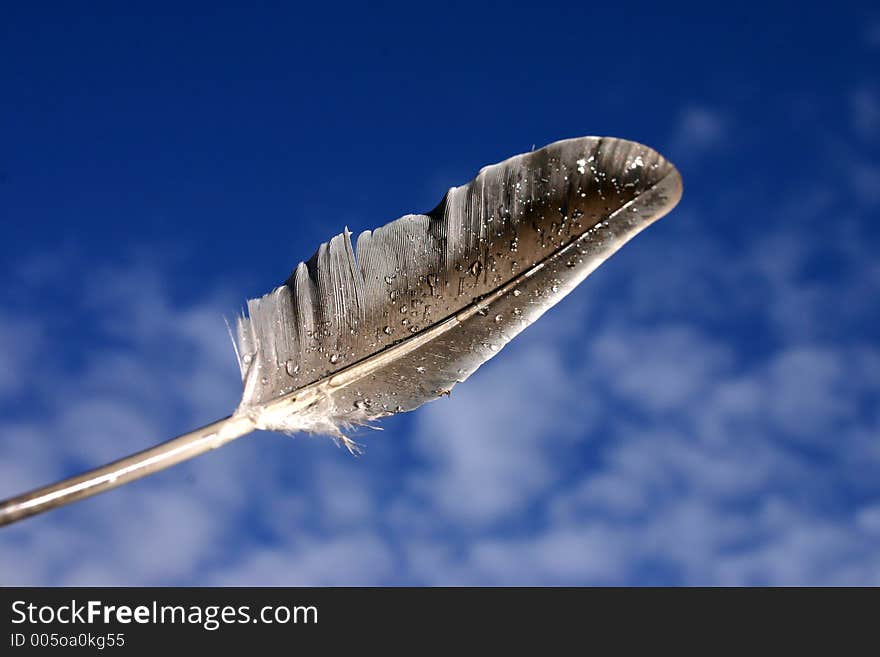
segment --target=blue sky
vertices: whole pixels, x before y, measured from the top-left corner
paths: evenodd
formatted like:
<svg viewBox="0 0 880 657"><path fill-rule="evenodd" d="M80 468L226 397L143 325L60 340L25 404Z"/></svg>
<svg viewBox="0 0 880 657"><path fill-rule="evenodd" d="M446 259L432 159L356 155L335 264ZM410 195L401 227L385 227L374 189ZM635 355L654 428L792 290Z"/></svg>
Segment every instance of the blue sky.
<svg viewBox="0 0 880 657"><path fill-rule="evenodd" d="M447 398L358 434L367 451L357 460L322 437L255 434L192 463L0 531L0 584L351 584L880 584L880 79L880 12L869 3L838 3L832 10L767 2L741 8L708 4L464 3L424 6L383 3L310 7L255 2L238 8L158 3L37 3L5 8L0 33L0 275L0 495L12 494L123 455L226 415L235 408L241 385L223 319L285 279L294 265L346 225L355 233L435 206L448 186L465 182L482 166L558 139L589 134L628 137L656 148L679 166L686 188L680 207L636 239Z"/></svg>

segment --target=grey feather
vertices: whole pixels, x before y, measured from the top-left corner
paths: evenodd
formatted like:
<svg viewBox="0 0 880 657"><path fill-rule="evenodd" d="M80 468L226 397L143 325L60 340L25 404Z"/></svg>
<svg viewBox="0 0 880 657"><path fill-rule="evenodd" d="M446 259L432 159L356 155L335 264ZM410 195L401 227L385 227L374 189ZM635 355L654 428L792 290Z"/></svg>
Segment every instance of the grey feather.
<svg viewBox="0 0 880 657"><path fill-rule="evenodd" d="M343 428L415 408L450 391L571 290L635 234L668 212L681 198L681 178L673 166L653 150L627 140L587 137L563 141L483 169L468 185L452 189L431 213L406 216L358 237L356 254L347 229L320 247L310 260L298 266L287 282L266 296L248 302L248 316L239 319L237 351L244 385L242 401L233 415L88 472L0 501L0 526L128 483L221 446L256 429L321 432L336 436L351 449L357 448L342 432Z"/></svg>
<svg viewBox="0 0 880 657"><path fill-rule="evenodd" d="M237 414L249 416L258 428L326 433L345 439L340 429L411 409L447 393L565 295L629 239L673 208L681 196L681 180L676 168L655 151L634 142L611 138L586 137L562 141L482 169L472 182L449 190L441 203L428 214L407 215L373 231L363 231L353 249L348 229L322 245L309 261L300 264L286 282L266 296L248 301L248 315L238 319L238 355L245 390Z"/></svg>

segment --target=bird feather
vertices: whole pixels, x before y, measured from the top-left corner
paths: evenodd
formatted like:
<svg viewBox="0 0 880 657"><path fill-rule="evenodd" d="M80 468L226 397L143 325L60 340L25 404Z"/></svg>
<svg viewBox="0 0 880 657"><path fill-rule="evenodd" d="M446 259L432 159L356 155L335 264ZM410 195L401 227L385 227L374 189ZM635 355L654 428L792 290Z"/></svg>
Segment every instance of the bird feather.
<svg viewBox="0 0 880 657"><path fill-rule="evenodd" d="M0 525L5 525L148 475L227 443L258 428L278 431L325 433L336 437L353 451L358 447L343 433L346 428L417 407L446 394L575 287L628 240L671 209L681 197L681 179L674 166L652 149L622 139L586 137L561 141L482 169L470 183L449 190L440 204L428 214L407 215L377 229L361 233L354 247L348 230L324 243L308 261L299 264L285 283L263 297L248 301L246 314L238 320L236 350L244 386L240 406L228 417L85 473L0 502Z"/></svg>
<svg viewBox="0 0 880 657"><path fill-rule="evenodd" d="M282 431L328 433L353 448L343 429L414 408L446 394L562 298L629 239L671 209L681 196L681 180L676 168L655 151L635 142L611 138L585 137L561 141L482 169L469 184L451 188L437 207L429 213L406 215L375 230L361 232L354 247L348 229L320 246L310 260L300 263L285 283L263 297L250 300L237 326L237 349L244 390L237 413L251 417L258 428Z"/></svg>

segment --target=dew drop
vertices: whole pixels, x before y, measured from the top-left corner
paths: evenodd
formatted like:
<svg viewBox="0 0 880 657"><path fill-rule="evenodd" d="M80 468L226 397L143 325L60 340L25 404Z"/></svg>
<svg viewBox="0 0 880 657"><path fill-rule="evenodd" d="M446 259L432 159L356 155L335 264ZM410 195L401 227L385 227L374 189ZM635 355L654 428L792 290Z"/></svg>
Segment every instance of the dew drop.
<svg viewBox="0 0 880 657"><path fill-rule="evenodd" d="M504 317L500 314L499 314L495 316L494 321L497 323L501 322L503 318Z"/></svg>
<svg viewBox="0 0 880 657"><path fill-rule="evenodd" d="M332 354L329 359L332 364L338 363L339 359L339 355L337 354Z"/></svg>
<svg viewBox="0 0 880 657"><path fill-rule="evenodd" d="M295 376L299 371L299 365L292 360L287 360L285 364L285 368L287 372L287 374L291 376Z"/></svg>
<svg viewBox="0 0 880 657"><path fill-rule="evenodd" d="M418 373L424 373L426 370L426 368L422 366L418 366L415 368Z"/></svg>
<svg viewBox="0 0 880 657"><path fill-rule="evenodd" d="M383 332L387 335L391 335L393 332L393 328L390 326L385 326L383 330Z"/></svg>
<svg viewBox="0 0 880 657"><path fill-rule="evenodd" d="M512 294L516 297L520 296L522 293L519 289L515 289Z"/></svg>

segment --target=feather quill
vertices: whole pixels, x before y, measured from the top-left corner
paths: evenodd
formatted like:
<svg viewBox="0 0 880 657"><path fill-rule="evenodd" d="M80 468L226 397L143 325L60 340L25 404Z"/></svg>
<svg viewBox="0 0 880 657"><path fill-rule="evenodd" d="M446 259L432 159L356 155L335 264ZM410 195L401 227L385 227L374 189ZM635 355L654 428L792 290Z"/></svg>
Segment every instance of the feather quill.
<svg viewBox="0 0 880 657"><path fill-rule="evenodd" d="M345 434L346 428L412 409L448 393L569 292L632 237L673 208L681 196L681 178L674 166L652 149L634 142L615 138L585 137L561 141L482 169L470 183L449 190L439 205L427 214L407 215L375 230L362 232L353 246L349 230L324 243L308 261L300 263L282 286L247 304L247 314L238 319L236 348L243 384L241 404L230 417L88 473L0 503L0 525L125 483L216 447L256 429L330 434L354 451L358 448Z"/></svg>

